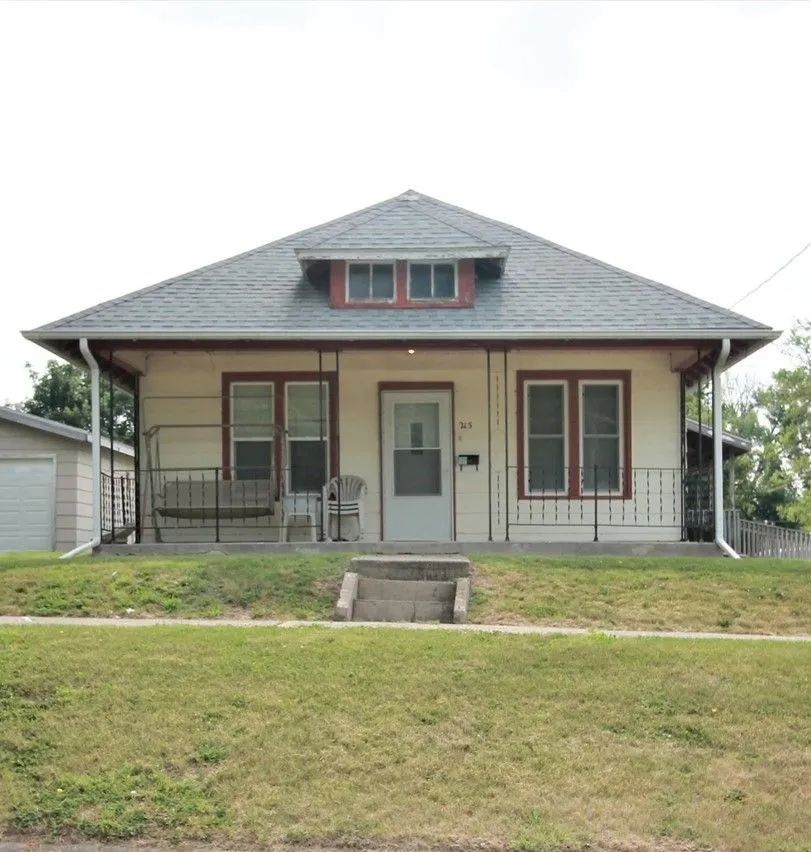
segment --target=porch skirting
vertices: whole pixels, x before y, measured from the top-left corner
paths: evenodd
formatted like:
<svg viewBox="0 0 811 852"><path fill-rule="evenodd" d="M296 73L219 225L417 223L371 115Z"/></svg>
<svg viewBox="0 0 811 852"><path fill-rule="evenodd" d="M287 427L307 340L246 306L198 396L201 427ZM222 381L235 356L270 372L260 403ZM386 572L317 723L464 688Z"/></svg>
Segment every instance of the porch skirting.
<svg viewBox="0 0 811 852"><path fill-rule="evenodd" d="M469 542L458 541L436 542L252 542L200 543L170 543L106 544L98 547L94 554L104 556L118 555L229 554L245 553L262 554L309 553L447 554L492 554L569 555L668 557L711 557L724 555L713 543L693 542L619 541L544 541L522 542L489 541Z"/></svg>

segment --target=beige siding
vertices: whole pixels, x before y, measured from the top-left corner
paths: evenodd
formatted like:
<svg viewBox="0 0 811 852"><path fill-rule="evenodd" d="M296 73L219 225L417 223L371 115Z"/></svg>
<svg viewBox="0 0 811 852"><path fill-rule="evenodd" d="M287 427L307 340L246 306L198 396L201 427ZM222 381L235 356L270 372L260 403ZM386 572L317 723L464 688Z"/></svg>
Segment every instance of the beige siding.
<svg viewBox="0 0 811 852"><path fill-rule="evenodd" d="M511 351L508 356L507 377L508 406L505 413L503 353L494 351L491 357L492 512L488 507L488 429L486 355L482 350L408 352L404 351L346 351L340 355L339 420L341 471L361 475L367 483L365 538L375 540L380 536L380 488L378 382L454 382L454 436L457 452L480 452L480 469L455 470L456 536L464 540L486 540L491 517L495 540L505 536L505 507L509 501L513 540L590 540L594 532L588 522L519 528L516 521L553 521L562 516L563 501L516 501L516 474L505 471L505 423L509 465L516 465L516 370L631 370L632 387L632 465L638 468L679 469L679 376L670 368L685 352L625 350L537 350ZM221 465L221 387L223 371L315 371L318 363L316 353L166 353L152 353L141 360L146 373L141 381L143 427L178 424L183 427L160 429L161 466L185 468ZM607 523L610 514L624 512L629 525L601 527L601 540L674 540L679 538L678 519L672 527L631 526L635 512L641 518L652 509L642 481L632 501L599 504L600 517ZM569 506L572 520L591 517L593 501ZM335 354L324 352L323 370L335 369ZM679 508L673 496L665 499L664 513ZM125 360L137 361L138 354L121 352ZM186 428L191 423L208 424L207 428ZM195 537L191 531L184 534L187 540Z"/></svg>
<svg viewBox="0 0 811 852"><path fill-rule="evenodd" d="M91 447L89 443L83 443L19 424L0 422L0 454L7 457L50 456L56 459L55 505L55 525L54 548L60 551L68 550L91 539L93 525ZM132 470L134 461L131 457L116 453L115 468ZM109 451L102 449L103 469L109 470Z"/></svg>

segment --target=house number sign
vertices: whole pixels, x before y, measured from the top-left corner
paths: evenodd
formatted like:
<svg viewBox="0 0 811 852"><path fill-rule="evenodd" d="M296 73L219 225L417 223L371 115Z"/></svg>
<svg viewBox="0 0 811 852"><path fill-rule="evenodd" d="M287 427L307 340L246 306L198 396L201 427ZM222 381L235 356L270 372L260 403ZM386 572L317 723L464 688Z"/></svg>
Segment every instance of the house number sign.
<svg viewBox="0 0 811 852"><path fill-rule="evenodd" d="M459 429L462 430L467 430L472 429L473 425L471 421L459 421Z"/></svg>

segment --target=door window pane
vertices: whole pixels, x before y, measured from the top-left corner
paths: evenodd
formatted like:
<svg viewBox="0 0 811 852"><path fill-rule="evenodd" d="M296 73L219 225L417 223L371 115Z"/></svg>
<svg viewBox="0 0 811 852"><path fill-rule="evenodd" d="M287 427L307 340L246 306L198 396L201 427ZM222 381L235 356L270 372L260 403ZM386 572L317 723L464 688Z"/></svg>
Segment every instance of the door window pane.
<svg viewBox="0 0 811 852"><path fill-rule="evenodd" d="M395 448L439 448L439 403L394 403L394 416Z"/></svg>
<svg viewBox="0 0 811 852"><path fill-rule="evenodd" d="M233 438L256 438L271 437L273 433L274 416L273 389L273 384L234 384L231 389L232 397L232 412Z"/></svg>
<svg viewBox="0 0 811 852"><path fill-rule="evenodd" d="M441 495L441 449L395 449L393 461L394 465L394 496L436 496Z"/></svg>

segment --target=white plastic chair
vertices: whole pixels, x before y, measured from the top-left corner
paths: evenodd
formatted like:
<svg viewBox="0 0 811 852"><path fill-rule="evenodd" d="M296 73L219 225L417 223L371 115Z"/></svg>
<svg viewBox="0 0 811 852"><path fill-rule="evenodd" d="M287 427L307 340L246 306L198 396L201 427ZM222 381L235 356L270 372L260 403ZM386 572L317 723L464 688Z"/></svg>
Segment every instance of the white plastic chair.
<svg viewBox="0 0 811 852"><path fill-rule="evenodd" d="M364 526L364 516L363 497L367 491L366 483L361 477L354 475L342 475L331 479L325 489L326 498L324 502L326 518L325 526L328 540L357 541L362 537Z"/></svg>

